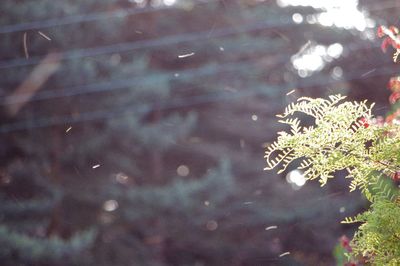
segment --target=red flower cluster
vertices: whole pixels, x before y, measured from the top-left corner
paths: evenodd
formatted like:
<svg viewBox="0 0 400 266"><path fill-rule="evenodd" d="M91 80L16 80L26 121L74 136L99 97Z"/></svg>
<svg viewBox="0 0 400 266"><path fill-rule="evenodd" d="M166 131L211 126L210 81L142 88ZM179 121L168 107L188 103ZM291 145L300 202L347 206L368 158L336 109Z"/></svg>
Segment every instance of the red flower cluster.
<svg viewBox="0 0 400 266"><path fill-rule="evenodd" d="M340 241L340 245L348 252L352 252L352 249L350 245L350 240L347 236L343 235L339 240ZM343 265L345 266L356 266L357 264L357 263L353 261L354 262L348 262Z"/></svg>
<svg viewBox="0 0 400 266"><path fill-rule="evenodd" d="M398 33L399 35L399 30L398 28L394 26L390 26L389 28L383 27L385 26L379 26L377 32L377 36L380 38L386 36L383 40L381 46L382 51L385 52L386 52L388 47L391 46L395 49L400 49L400 43L398 39L397 38Z"/></svg>
<svg viewBox="0 0 400 266"><path fill-rule="evenodd" d="M400 77L394 77L392 78L391 78L388 84L388 90L389 88L392 92L392 93L389 98L389 102L392 104L396 103L400 98Z"/></svg>
<svg viewBox="0 0 400 266"><path fill-rule="evenodd" d="M348 252L351 252L352 250L352 249L350 245L350 240L347 236L343 235L340 239L340 243L343 248Z"/></svg>
<svg viewBox="0 0 400 266"><path fill-rule="evenodd" d="M369 124L366 118L365 117L361 117L358 121L358 123L360 123L364 128L368 128L369 126Z"/></svg>
<svg viewBox="0 0 400 266"><path fill-rule="evenodd" d="M400 109L399 109L393 113L392 114L387 116L386 118L386 122L390 124L391 123L395 120L400 118Z"/></svg>
<svg viewBox="0 0 400 266"><path fill-rule="evenodd" d="M394 58L395 63L398 56L400 56L400 33L398 28L393 26L387 28L383 26L380 26L377 31L378 38L386 37L383 40L381 47L384 52L387 50L388 46L392 46L393 48L397 50L393 58ZM392 105L400 101L400 76L390 78L388 85L388 89L392 92L389 98L389 101ZM386 117L385 122L389 124L391 123L395 123L396 120L400 120L400 108L397 108L394 112ZM340 237L340 245L348 252L352 252L352 248L350 245L350 240L345 236ZM363 257L360 261L357 259L344 264L344 266L349 266L364 265ZM357 120L357 123L365 128L369 128L369 121L364 117L362 117ZM373 125L383 125L383 118L378 118L370 120ZM400 171L396 171L390 177L395 181L400 181ZM384 136L391 136L391 132L384 132Z"/></svg>
<svg viewBox="0 0 400 266"><path fill-rule="evenodd" d="M390 95L389 100L389 101L392 105L393 104L399 100L400 98L400 92L394 92Z"/></svg>
<svg viewBox="0 0 400 266"><path fill-rule="evenodd" d="M379 38L386 36L382 43L381 49L385 51L389 45L398 50L393 57L395 61L400 54L400 32L398 28L394 26L390 26L389 29L383 26L379 26L377 32ZM389 101L392 105L396 103L400 102L400 76L392 77L388 83L387 87L391 90L392 93L389 97ZM392 123L396 120L400 120L400 108L396 109L398 110L394 110L394 112L386 117L386 123Z"/></svg>

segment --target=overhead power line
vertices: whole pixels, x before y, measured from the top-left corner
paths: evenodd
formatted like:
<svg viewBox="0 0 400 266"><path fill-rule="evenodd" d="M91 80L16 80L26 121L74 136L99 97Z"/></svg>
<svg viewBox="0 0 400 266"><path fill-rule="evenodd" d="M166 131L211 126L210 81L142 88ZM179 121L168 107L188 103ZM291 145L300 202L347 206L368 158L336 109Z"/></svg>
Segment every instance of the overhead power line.
<svg viewBox="0 0 400 266"><path fill-rule="evenodd" d="M225 63L217 65L213 64L182 71L172 71L165 73L150 74L150 75L135 77L136 78L121 79L72 87L62 89L43 91L38 93L32 97L28 94L22 94L3 97L0 97L0 106L14 104L59 98L68 97L85 94L104 92L118 90L140 85L144 85L148 83L157 82L161 79L171 80L176 79L175 74L179 74L179 79L187 79L211 74L213 75L224 72L247 70L259 62L251 60L247 60L252 62ZM291 57L286 55L285 55L280 57L277 63L285 62Z"/></svg>
<svg viewBox="0 0 400 266"><path fill-rule="evenodd" d="M163 106L149 106L145 104L133 107L129 105L121 108L108 110L101 110L84 113L77 117L65 116L61 116L53 118L46 117L33 120L28 120L11 123L0 126L0 133L6 133L30 129L61 125L69 126L75 123L85 122L108 119L143 113L158 110L164 110L194 106L201 104L223 101L227 101L237 99L243 97L255 96L260 94L264 94L268 91L282 91L290 89L294 86L289 84L285 86L266 85L252 90L236 92L221 92L189 97L181 99L177 99L175 98ZM340 82L341 83L362 78L363 74L367 73L370 69L366 70L360 70L356 71L345 80L334 80L328 76L321 76L317 79L307 80L296 85L303 88L317 86L324 86ZM398 70L391 67L389 68L381 68L368 75L369 78L384 75L390 75L397 74Z"/></svg>
<svg viewBox="0 0 400 266"><path fill-rule="evenodd" d="M118 10L101 12L72 15L59 18L55 18L37 21L27 22L21 23L2 26L0 28L0 34L42 29L54 27L87 22L91 22L104 19L121 18L133 15L156 12L173 9L179 8L181 5L174 5L172 6L150 7L137 8L138 7L119 9ZM196 6L211 3L215 3L219 1L208 1L204 0L192 3L193 7Z"/></svg>
<svg viewBox="0 0 400 266"><path fill-rule="evenodd" d="M29 95L22 94L11 96L0 97L0 105L6 105L15 104L23 102L31 102L79 95L117 90L132 87L133 84L144 84L153 80L166 79L170 80L175 79L174 75L177 71L173 71L166 73L161 73L125 79L121 79L76 86L55 90L51 90L39 92L32 98L30 99ZM197 68L181 71L178 72L181 78L187 77L188 78L205 75L218 73L228 71L235 71L243 69L247 69L257 62L244 63L240 62L238 63L228 63L217 65L208 65ZM375 48L379 46L379 44L375 44L371 46L366 46L364 44L352 45L348 44L349 53L366 48ZM283 55L276 59L276 63L282 63L288 61L291 57L287 55Z"/></svg>
<svg viewBox="0 0 400 266"><path fill-rule="evenodd" d="M147 40L143 40L131 42L120 43L93 48L76 49L71 51L55 53L61 60L66 60L89 57L117 53L121 53L144 48L152 48L156 47L176 44L184 42L191 42L210 39L211 38L216 38L223 37L235 34L259 30L274 29L290 26L297 26L299 25L289 22L282 22L274 20L274 21L263 20L263 21L248 25L236 27L226 27L218 29L202 31L193 33L188 33ZM41 55L28 59L22 58L0 61L0 69L33 65L38 64L42 59Z"/></svg>
<svg viewBox="0 0 400 266"><path fill-rule="evenodd" d="M121 18L133 15L146 13L150 13L173 9L180 8L182 5L177 4L172 6L150 7L146 7L140 8L136 7L130 8L123 8L111 11L95 12L96 13L77 14L58 18L54 18L28 22L6 25L0 27L0 34L43 29L60 26L90 22L106 19L117 18ZM376 11L392 8L400 7L400 4L396 2L387 2L383 4L370 6L367 10ZM199 0L191 4L193 7L204 4L217 3L224 0Z"/></svg>
<svg viewBox="0 0 400 266"><path fill-rule="evenodd" d="M167 45L171 45L183 42L199 41L205 39L222 37L231 35L237 33L241 33L274 28L278 29L283 27L305 25L288 22L292 19L288 17L286 18L281 18L281 21L272 21L264 20L254 24L239 27L235 28L231 27L226 27L218 29L202 31L194 33L187 33L147 40L143 40L131 42L120 43L109 45L92 48L86 48L63 52L59 52L58 55L63 60L67 60L95 56L114 53L121 53L144 48L150 48ZM0 61L0 69L33 65L38 64L42 59L39 55L26 60L26 58L20 58ZM379 10L398 6L394 3L391 5L386 5L382 8L381 6L375 6L368 9L369 10L379 9ZM92 14L95 18L100 19L100 14L104 15L108 12L102 12L98 14ZM205 4L214 2L205 0L198 3L199 4ZM75 15L83 18L85 15ZM88 14L88 19L90 19L91 14ZM13 27L17 25L9 25Z"/></svg>

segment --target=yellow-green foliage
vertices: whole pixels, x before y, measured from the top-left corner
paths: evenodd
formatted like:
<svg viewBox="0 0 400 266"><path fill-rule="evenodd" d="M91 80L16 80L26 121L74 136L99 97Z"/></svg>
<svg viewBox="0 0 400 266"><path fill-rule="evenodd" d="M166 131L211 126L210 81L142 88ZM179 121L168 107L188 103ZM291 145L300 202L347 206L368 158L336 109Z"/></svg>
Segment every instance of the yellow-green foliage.
<svg viewBox="0 0 400 266"><path fill-rule="evenodd" d="M400 265L400 205L394 202L386 200L378 200L373 202L370 210L361 214L356 217L358 221L363 223L359 228L352 241L353 245L353 253L356 254L362 255L367 262L373 265Z"/></svg>
<svg viewBox="0 0 400 266"><path fill-rule="evenodd" d="M353 256L365 256L373 265L388 265L388 263L400 263L400 233L400 221L393 222L392 219L400 219L400 207L395 201L398 196L398 190L388 178L400 170L400 127L396 125L377 125L372 123L373 118L371 112L373 104L369 105L365 102L356 102L342 101L346 97L339 95L332 95L327 99L302 97L287 107L282 115L278 115L279 122L290 125L290 132L279 132L277 140L267 148L265 156L267 164L265 171L281 165L279 172L284 171L290 163L296 160L300 160L300 169L304 170L305 177L309 180L318 179L322 186L340 170L347 170L347 178L351 178L350 191L359 189L372 204L372 209L354 218L347 218L345 222L363 222L352 243L354 247ZM297 117L293 117L296 113L308 115L315 120L313 126L305 127ZM397 234L394 238L387 232L393 232Z"/></svg>

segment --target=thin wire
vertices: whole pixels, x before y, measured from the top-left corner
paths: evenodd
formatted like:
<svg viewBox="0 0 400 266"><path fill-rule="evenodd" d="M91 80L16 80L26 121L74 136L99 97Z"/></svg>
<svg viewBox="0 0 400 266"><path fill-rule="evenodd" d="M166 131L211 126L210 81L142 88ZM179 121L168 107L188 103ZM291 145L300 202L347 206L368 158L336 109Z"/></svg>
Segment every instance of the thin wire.
<svg viewBox="0 0 400 266"><path fill-rule="evenodd" d="M236 29L229 27L213 30L213 32L207 31L170 36L149 40L144 40L132 42L119 43L117 44L92 48L77 49L75 50L65 52L61 52L57 54L63 60L67 60L101 55L113 53L132 51L138 49L155 47L159 46L176 44L182 42L198 41L203 39L223 37L233 34L272 28L279 28L289 26L305 25L286 22L280 22L276 23L276 21L269 22L265 21L261 21L261 22ZM27 60L23 58L1 61L0 62L0 69L33 65L40 63L41 57L37 56ZM386 5L384 8L377 6L373 8L369 8L368 10L374 10L374 8L379 8L379 10L383 9L390 8L390 5ZM289 18L281 20L289 21L292 19ZM392 6L396 6L398 5L394 2ZM207 2L204 3L209 3L213 1Z"/></svg>
<svg viewBox="0 0 400 266"><path fill-rule="evenodd" d="M35 30L80 23L97 21L98 20L116 18L121 18L133 15L145 13L150 13L179 8L179 5L171 5L173 6L151 7L147 7L141 8L135 7L131 8L119 9L114 11L96 12L94 13L80 14L62 17L63 18L55 18L37 21L27 22L7 25L0 27L0 34L18 32L22 31ZM367 10L377 11L400 6L396 1L395 2L382 4L368 8ZM197 2L191 4L194 6L202 5L204 4L217 3L222 0L214 1L200 0Z"/></svg>
<svg viewBox="0 0 400 266"><path fill-rule="evenodd" d="M92 13L82 14L67 16L60 18L55 18L37 21L27 22L7 25L0 27L0 34L42 29L54 27L87 22L91 22L104 19L119 18L127 17L128 16L146 13L150 13L179 8L179 5L173 5L175 6L150 7L146 7L140 8L136 7L130 8L120 9L113 11L109 11ZM212 3L216 3L219 1L209 1L203 0L194 3L191 5L195 6Z"/></svg>
<svg viewBox="0 0 400 266"><path fill-rule="evenodd" d="M285 23L265 20L253 24L235 28L233 27L227 27L216 29L210 34L209 30L192 33L181 34L148 40L142 40L138 41L121 43L93 48L78 49L65 52L61 52L54 54L62 60L67 60L102 55L116 53L121 53L144 48L151 48L176 44L183 42L192 42L214 38L218 38L240 33L242 33L259 30L271 29L275 29L290 26L297 26L302 24L297 24L286 22ZM11 60L0 61L0 69L34 65L38 64L42 59L42 57L37 56L35 57L31 57L28 61L24 58L13 59Z"/></svg>
<svg viewBox="0 0 400 266"><path fill-rule="evenodd" d="M122 89L145 84L159 81L161 79L172 80L177 79L174 74L178 74L180 79L191 78L207 75L213 75L225 72L244 70L247 70L259 62L253 60L249 60L245 62L233 63L228 63L216 65L208 65L197 68L176 72L178 71L174 71L160 74L155 74L126 79L122 79L71 87L62 89L45 91L37 93L37 94L29 100L29 94L23 94L11 96L0 97L0 106L26 102L27 103L44 100L67 97L85 94L104 92ZM291 56L281 56L277 61L277 63L286 62Z"/></svg>
<svg viewBox="0 0 400 266"><path fill-rule="evenodd" d="M76 123L93 121L98 120L105 120L113 118L120 118L127 115L142 114L152 111L159 110L164 110L187 107L191 107L202 104L223 101L228 101L244 97L255 96L259 94L264 94L268 91L276 90L277 91L282 91L294 87L290 85L284 86L267 86L261 86L255 90L238 92L235 93L229 92L210 93L205 95L189 97L184 99L173 99L168 103L163 106L156 106L150 107L146 104L142 104L134 107L128 105L118 109L106 110L101 110L83 113L79 117L61 116L53 118L46 117L33 120L28 120L11 123L0 126L0 133L6 133L37 128L41 128L60 125L70 125ZM301 82L297 86L303 88L317 86L322 86L354 80L360 79L363 73L365 73L369 70L359 70L357 73L344 80L333 80L326 76L318 79L308 80ZM391 67L389 68L382 68L372 73L368 76L369 78L384 75L391 75L399 72Z"/></svg>
<svg viewBox="0 0 400 266"><path fill-rule="evenodd" d="M57 98L74 96L84 94L95 93L122 89L131 87L134 84L146 83L152 80L163 78L170 80L174 79L175 71L169 73L149 75L142 77L138 77L126 79L121 79L98 83L94 83L55 90L43 91L38 93L31 99L26 95L22 94L20 95L0 97L0 106L25 102L32 102ZM246 63L241 62L239 63L230 63L222 64L213 68L208 65L197 68L178 72L181 77L193 77L228 71L234 71L248 68L256 63ZM349 52L354 52L360 49L368 48L370 49L380 46L377 44L367 47L363 44L359 45L352 45L348 44ZM283 55L277 59L277 63L281 63L290 59L290 56Z"/></svg>

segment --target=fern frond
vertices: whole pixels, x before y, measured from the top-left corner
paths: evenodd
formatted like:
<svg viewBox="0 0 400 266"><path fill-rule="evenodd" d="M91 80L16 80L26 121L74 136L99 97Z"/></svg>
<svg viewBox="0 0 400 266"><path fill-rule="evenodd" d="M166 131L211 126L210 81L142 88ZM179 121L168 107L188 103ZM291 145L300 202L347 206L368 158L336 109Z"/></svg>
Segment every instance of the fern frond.
<svg viewBox="0 0 400 266"><path fill-rule="evenodd" d="M387 161L388 157L398 157L394 154L400 150L400 143L389 148L393 141L385 140L380 140L382 129L372 126L365 127L363 123L359 121L360 117L371 120L371 107L365 102L341 102L345 97L339 94L329 96L328 99L301 97L296 102L290 103L279 117L283 118L278 122L290 126L289 131L279 132L277 140L267 148L265 156L267 165L266 170L274 168L282 163L282 167L278 173L282 173L290 163L297 159L302 159L299 168L305 170L304 176L309 180L318 179L321 185L325 185L335 172L347 169L349 173L347 177L352 179L349 186L351 192L359 188L369 200L373 199L369 186L373 179L370 172L377 170L385 171L384 167L376 168L376 161ZM302 127L299 117L288 117L297 113L302 113L315 118L315 125L307 127ZM370 147L365 146L368 142L374 144ZM383 153L380 148L391 151Z"/></svg>
<svg viewBox="0 0 400 266"><path fill-rule="evenodd" d="M267 163L267 167L264 168L264 170L269 170L274 168L282 162L284 161L284 159L288 157L293 150L294 149L285 148L281 150L278 150L274 148L270 148L272 149L269 149L265 156ZM274 152L277 151L278 153L275 158L271 158L272 153ZM274 145L273 143L272 147L276 147L277 146L276 144ZM285 169L286 167L288 163L284 164ZM291 157L292 159L294 158L292 157Z"/></svg>
<svg viewBox="0 0 400 266"><path fill-rule="evenodd" d="M303 159L300 164L300 167L297 168L302 170L307 168L311 166L312 166L312 161L309 159Z"/></svg>
<svg viewBox="0 0 400 266"><path fill-rule="evenodd" d="M342 224L349 224L362 222L364 222L357 217L359 216L354 216L356 217L345 217L345 220L341 221Z"/></svg>
<svg viewBox="0 0 400 266"><path fill-rule="evenodd" d="M387 176L400 170L400 125L386 125L380 126L365 122L372 119L371 110L374 104L368 105L366 101L360 102L341 102L345 97L338 94L330 96L326 99L303 97L285 107L284 114L277 116L283 119L278 122L291 126L290 130L278 133L277 140L267 148L265 156L267 165L266 169L271 169L282 164L281 173L296 159L301 159L299 168L304 170L304 175L307 180L317 179L323 187L333 176L335 172L342 170L348 171L346 177L351 180L349 185L350 191L360 190L371 203L371 209L354 217L347 217L341 223L347 224L354 223L362 223L354 237L352 243L354 257L364 257L372 265L400 265L399 241L400 237L400 191ZM297 113L305 114L314 118L316 123L312 126L305 127L297 117L288 117Z"/></svg>
<svg viewBox="0 0 400 266"><path fill-rule="evenodd" d="M398 195L397 189L394 187L392 182L386 177L382 174L379 174L373 182L371 182L370 186L373 193L373 201L380 200L388 200L394 202Z"/></svg>

